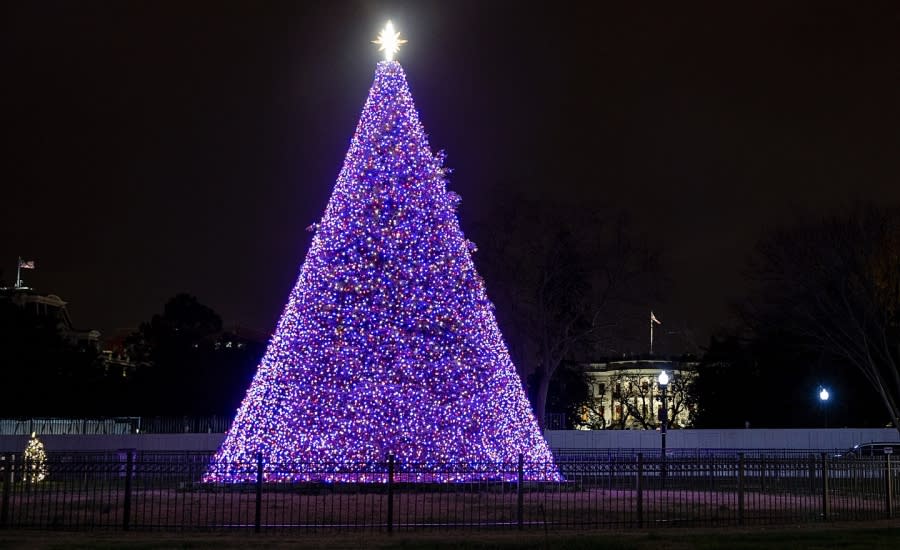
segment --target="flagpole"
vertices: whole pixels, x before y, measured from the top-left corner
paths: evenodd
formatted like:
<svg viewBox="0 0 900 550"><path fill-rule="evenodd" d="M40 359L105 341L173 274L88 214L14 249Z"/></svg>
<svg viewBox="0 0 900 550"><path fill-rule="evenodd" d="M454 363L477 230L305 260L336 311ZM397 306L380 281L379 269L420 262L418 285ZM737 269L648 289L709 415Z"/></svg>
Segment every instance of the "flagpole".
<svg viewBox="0 0 900 550"><path fill-rule="evenodd" d="M17 274L16 279L15 288L20 288L21 286L21 267L22 261L21 257L18 257L17 266Z"/></svg>
<svg viewBox="0 0 900 550"><path fill-rule="evenodd" d="M649 324L650 322L650 355L653 355L653 334L654 324L662 324L655 316L652 310L650 312Z"/></svg>

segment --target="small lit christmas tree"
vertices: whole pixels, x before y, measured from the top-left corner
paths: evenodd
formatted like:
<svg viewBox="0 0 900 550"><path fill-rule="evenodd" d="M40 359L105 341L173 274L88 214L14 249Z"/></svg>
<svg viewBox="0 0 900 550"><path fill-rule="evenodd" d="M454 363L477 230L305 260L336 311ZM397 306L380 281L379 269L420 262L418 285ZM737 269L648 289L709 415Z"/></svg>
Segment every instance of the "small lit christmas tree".
<svg viewBox="0 0 900 550"><path fill-rule="evenodd" d="M36 483L40 482L46 478L48 472L46 463L47 459L43 444L37 437L34 431L23 453L23 481L30 483Z"/></svg>
<svg viewBox="0 0 900 550"><path fill-rule="evenodd" d="M257 454L262 456L265 480L385 481L385 474L366 464L381 463L395 455L400 471L432 473L426 475L408 474L404 480L458 481L474 479L515 479L515 464L522 453L526 462L543 465L529 468L528 479L557 480L559 476L504 343L484 287L470 256L476 249L462 234L455 210L460 197L447 189L442 155L432 153L412 100L402 66L391 58L403 40L388 26L376 42L388 53L387 60L378 63L374 81L332 195L321 221L309 227L316 234L274 335L228 433L204 479L210 482L255 481ZM329 465L327 472L290 470L298 464ZM469 464L457 474L441 470L440 464Z"/></svg>

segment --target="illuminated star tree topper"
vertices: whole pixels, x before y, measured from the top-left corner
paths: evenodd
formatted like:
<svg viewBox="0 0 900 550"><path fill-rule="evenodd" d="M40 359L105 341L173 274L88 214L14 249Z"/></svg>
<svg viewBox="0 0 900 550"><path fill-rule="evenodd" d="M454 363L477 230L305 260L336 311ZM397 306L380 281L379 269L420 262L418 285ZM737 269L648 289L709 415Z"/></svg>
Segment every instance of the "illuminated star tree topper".
<svg viewBox="0 0 900 550"><path fill-rule="evenodd" d="M383 30L381 30L376 40L372 41L375 44L379 45L379 51L385 51L385 61L392 61L394 56L399 50L401 44L407 43L406 39L400 39L400 32L396 32L392 22L388 20Z"/></svg>
<svg viewBox="0 0 900 550"><path fill-rule="evenodd" d="M483 283L471 259L476 247L463 236L456 213L459 196L448 189L442 155L432 153L400 63L390 59L378 62L375 77L337 181L321 220L311 225L312 242L272 338L229 431L203 480L210 482L254 482L258 456L262 461L265 481L386 481L386 458L396 457L398 480L447 482L492 479L514 480L519 454L529 463L527 479L553 480L560 479L508 352ZM390 24L377 41L390 57L402 42ZM447 463L467 465L447 470Z"/></svg>

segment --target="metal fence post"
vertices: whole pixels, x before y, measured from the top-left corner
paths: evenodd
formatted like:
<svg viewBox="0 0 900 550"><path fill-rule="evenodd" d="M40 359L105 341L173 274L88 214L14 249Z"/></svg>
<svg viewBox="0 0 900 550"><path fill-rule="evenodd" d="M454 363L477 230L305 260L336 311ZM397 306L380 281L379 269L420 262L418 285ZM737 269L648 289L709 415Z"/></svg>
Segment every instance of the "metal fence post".
<svg viewBox="0 0 900 550"><path fill-rule="evenodd" d="M822 453L822 519L827 521L829 513L829 500L828 496L829 490L828 461L827 453Z"/></svg>
<svg viewBox="0 0 900 550"><path fill-rule="evenodd" d="M387 529L388 533L392 533L393 529L393 493L395 462L394 455L388 455L388 468L387 491Z"/></svg>
<svg viewBox="0 0 900 550"><path fill-rule="evenodd" d="M816 478L817 470L816 459L814 454L810 453L808 456L808 473L810 492L811 494L815 494L816 490Z"/></svg>
<svg viewBox="0 0 900 550"><path fill-rule="evenodd" d="M263 479L263 463L262 452L257 452L257 466L255 505L255 512L254 533L260 533L261 529L261 515L262 501Z"/></svg>
<svg viewBox="0 0 900 550"><path fill-rule="evenodd" d="M523 491L524 473L524 456L521 452L518 456L517 477L517 524L519 530L523 530L524 524L524 495Z"/></svg>
<svg viewBox="0 0 900 550"><path fill-rule="evenodd" d="M886 515L889 519L894 517L893 510L893 492L892 473L891 454L885 454L886 462L885 477Z"/></svg>
<svg viewBox="0 0 900 550"><path fill-rule="evenodd" d="M123 512L122 527L124 531L128 531L130 526L132 491L132 482L134 474L134 450L129 448L126 452L125 479L124 493Z"/></svg>
<svg viewBox="0 0 900 550"><path fill-rule="evenodd" d="M766 479L768 471L767 465L764 454L759 457L760 462L758 468L758 476L760 484L760 492L763 493L766 491Z"/></svg>
<svg viewBox="0 0 900 550"><path fill-rule="evenodd" d="M738 524L742 526L744 518L744 503L745 481L745 460L744 453L738 453Z"/></svg>
<svg viewBox="0 0 900 550"><path fill-rule="evenodd" d="M610 454L609 449L607 452L606 460L608 471L608 490L612 492L613 486L613 479L614 473L613 460Z"/></svg>
<svg viewBox="0 0 900 550"><path fill-rule="evenodd" d="M3 485L2 494L2 500L0 500L0 528L6 528L9 523L9 511L11 488L14 478L14 470L15 454L7 454L2 462L4 466L4 470L2 478Z"/></svg>
<svg viewBox="0 0 900 550"><path fill-rule="evenodd" d="M637 453L637 466L636 489L637 522L639 528L643 527L643 453Z"/></svg>

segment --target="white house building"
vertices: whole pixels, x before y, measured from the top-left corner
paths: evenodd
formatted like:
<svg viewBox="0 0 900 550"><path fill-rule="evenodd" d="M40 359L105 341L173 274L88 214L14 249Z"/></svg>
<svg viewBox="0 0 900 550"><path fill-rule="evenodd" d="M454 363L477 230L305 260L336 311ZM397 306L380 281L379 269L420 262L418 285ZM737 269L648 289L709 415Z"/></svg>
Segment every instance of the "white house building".
<svg viewBox="0 0 900 550"><path fill-rule="evenodd" d="M665 371L669 379L666 390L667 425L672 428L686 428L691 426L696 407L691 386L696 377L697 362L693 361L644 359L640 360L620 360L585 364L583 367L591 386L591 400L584 406L580 421L575 424L575 428L584 430L605 429L657 429L660 425L663 392L658 380L661 372Z"/></svg>

